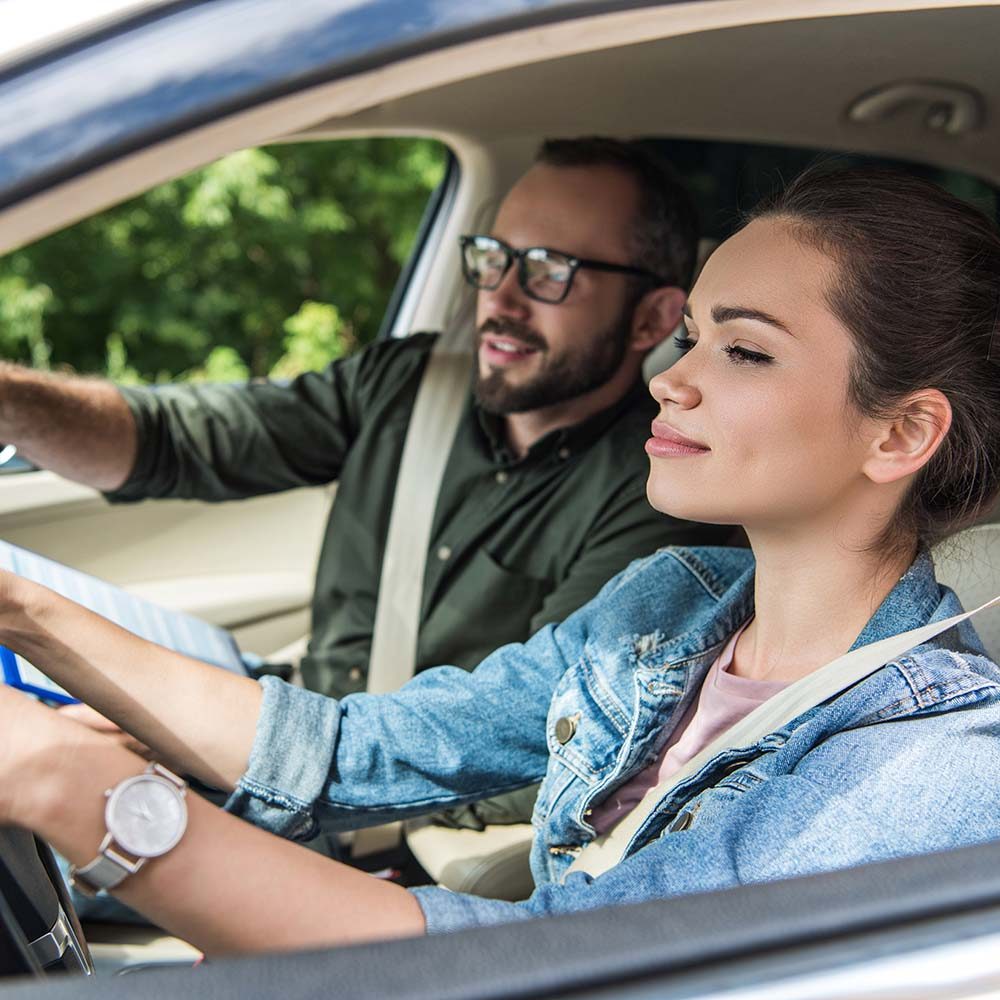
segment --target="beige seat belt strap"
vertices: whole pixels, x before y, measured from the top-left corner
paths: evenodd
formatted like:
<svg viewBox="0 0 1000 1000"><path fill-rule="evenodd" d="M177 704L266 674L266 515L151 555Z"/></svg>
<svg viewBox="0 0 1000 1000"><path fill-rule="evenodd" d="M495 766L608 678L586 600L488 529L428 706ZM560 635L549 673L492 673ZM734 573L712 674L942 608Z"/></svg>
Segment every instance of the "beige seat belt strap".
<svg viewBox="0 0 1000 1000"><path fill-rule="evenodd" d="M443 336L432 350L419 387L403 447L395 489L381 571L373 633L367 691L378 695L398 689L414 675L424 576L433 519L443 475L462 412L470 391L470 354L448 347Z"/></svg>
<svg viewBox="0 0 1000 1000"><path fill-rule="evenodd" d="M766 736L790 722L809 709L828 700L908 651L982 611L1000 603L998 596L974 610L866 645L851 651L790 685L761 705L706 747L666 781L650 789L634 809L608 833L595 839L582 850L566 873L581 871L596 877L617 865L627 854L636 836L659 804L674 788L697 773L716 756L726 750L752 747Z"/></svg>
<svg viewBox="0 0 1000 1000"><path fill-rule="evenodd" d="M443 333L431 351L416 396L400 460L381 571L368 672L367 692L378 694L394 691L407 682L415 671L424 576L434 514L444 471L470 389L471 353L457 344L458 338ZM400 840L399 824L356 831L351 852L358 857L394 847Z"/></svg>

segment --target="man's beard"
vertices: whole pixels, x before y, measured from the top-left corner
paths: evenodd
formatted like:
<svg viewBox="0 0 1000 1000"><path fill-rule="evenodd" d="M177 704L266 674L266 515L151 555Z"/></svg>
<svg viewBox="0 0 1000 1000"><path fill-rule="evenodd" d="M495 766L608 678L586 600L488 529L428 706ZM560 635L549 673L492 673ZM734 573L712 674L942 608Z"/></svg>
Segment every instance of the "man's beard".
<svg viewBox="0 0 1000 1000"><path fill-rule="evenodd" d="M542 359L541 369L533 379L508 385L506 372L502 369L493 370L484 376L477 366L474 393L478 405L485 411L499 416L537 410L568 401L600 388L617 373L626 354L631 330L632 310L626 310L619 318L617 323L603 334L577 346L569 346L561 355L549 356L544 338L529 328L508 320L488 320L479 327L479 337L486 333L507 334L517 338L528 346L537 348Z"/></svg>

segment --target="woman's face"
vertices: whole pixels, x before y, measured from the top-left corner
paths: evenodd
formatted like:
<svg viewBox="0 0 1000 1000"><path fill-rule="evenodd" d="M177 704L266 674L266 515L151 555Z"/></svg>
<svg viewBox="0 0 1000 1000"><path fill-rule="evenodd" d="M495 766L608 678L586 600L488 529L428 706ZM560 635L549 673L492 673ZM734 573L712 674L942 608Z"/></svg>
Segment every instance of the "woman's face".
<svg viewBox="0 0 1000 1000"><path fill-rule="evenodd" d="M721 245L705 265L688 302L686 355L651 381L650 389L661 409L646 447L651 467L646 490L653 507L676 516L710 522L741 524L748 529L837 522L838 512L859 503L872 485L860 471L866 452L866 422L848 400L848 373L853 352L851 336L826 305L826 293L836 281L836 264L825 253L799 241L786 221L761 218Z"/></svg>

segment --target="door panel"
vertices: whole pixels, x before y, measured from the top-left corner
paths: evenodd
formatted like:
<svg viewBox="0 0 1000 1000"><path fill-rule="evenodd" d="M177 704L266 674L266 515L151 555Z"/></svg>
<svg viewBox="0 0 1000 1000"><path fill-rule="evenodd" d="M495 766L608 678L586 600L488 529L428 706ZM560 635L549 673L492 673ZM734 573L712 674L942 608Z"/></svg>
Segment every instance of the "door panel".
<svg viewBox="0 0 1000 1000"><path fill-rule="evenodd" d="M265 656L293 642L306 633L315 565L332 493L328 488L303 489L222 504L172 500L110 506L99 493L41 470L0 478L0 536L6 540L112 582L163 605L192 613L234 630L241 647Z"/></svg>

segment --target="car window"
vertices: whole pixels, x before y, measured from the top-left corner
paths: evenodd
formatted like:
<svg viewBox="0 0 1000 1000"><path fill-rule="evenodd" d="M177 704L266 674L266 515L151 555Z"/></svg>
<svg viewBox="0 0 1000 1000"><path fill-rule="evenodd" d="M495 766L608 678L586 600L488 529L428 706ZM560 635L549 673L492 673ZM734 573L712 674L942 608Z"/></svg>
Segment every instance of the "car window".
<svg viewBox="0 0 1000 1000"><path fill-rule="evenodd" d="M348 354L375 338L401 267L406 261L426 205L443 174L448 150L437 142L413 139L365 139L283 145L240 151L0 259L0 349L4 357L48 369L106 376L124 384L152 384L176 381L229 381L268 376L288 378Z"/></svg>
<svg viewBox="0 0 1000 1000"><path fill-rule="evenodd" d="M996 189L982 179L963 173L918 163L858 154L836 153L810 148L743 143L728 143L693 140L651 138L645 141L668 159L682 176L694 198L704 239L719 242L731 235L739 222L741 213L753 208L760 200L776 192L806 167L822 159L831 159L840 164L880 164L901 168L938 184L960 197L971 202L991 217L999 218L1000 203Z"/></svg>

